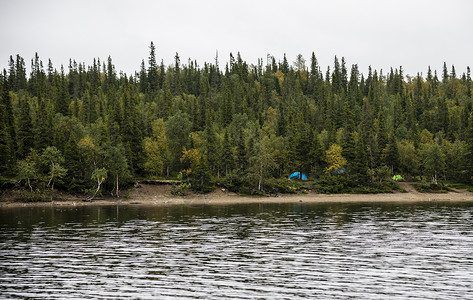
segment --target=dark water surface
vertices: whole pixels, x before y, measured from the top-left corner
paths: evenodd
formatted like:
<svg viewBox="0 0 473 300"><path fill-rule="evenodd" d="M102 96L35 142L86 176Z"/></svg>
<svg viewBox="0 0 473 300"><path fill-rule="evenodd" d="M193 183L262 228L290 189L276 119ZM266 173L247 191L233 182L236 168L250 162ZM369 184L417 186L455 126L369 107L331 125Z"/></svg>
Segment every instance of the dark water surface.
<svg viewBox="0 0 473 300"><path fill-rule="evenodd" d="M131 207L17 208L0 209L0 299L62 299L66 298L85 299L327 299L473 299L473 204L299 204L262 204L207 206Z"/></svg>

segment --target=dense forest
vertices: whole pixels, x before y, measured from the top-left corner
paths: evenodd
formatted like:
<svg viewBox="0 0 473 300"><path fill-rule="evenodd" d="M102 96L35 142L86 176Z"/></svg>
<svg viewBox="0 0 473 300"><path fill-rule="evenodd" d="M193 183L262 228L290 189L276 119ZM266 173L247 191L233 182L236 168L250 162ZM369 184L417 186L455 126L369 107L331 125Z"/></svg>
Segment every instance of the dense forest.
<svg viewBox="0 0 473 300"><path fill-rule="evenodd" d="M9 68L0 75L0 172L2 186L14 185L30 192L58 189L70 193L110 193L118 196L120 189L128 186L138 178L180 178L196 191L208 192L218 185L249 194L271 189L271 185L295 171L305 172L323 193L324 184L342 183L354 187L371 187L388 182L393 175L400 174L405 178L435 183L446 180L471 184L473 172L473 102L470 69L458 75L454 67L444 63L441 75L427 67L425 78L419 73L413 77L404 75L402 67L391 69L387 72L369 69L368 74L361 74L356 63L348 68L343 57L334 59L334 65L322 70L313 52L309 62L299 54L291 64L285 56L279 61L269 55L265 64L261 58L256 65L246 63L239 55L230 54L229 62L221 67L218 60L199 66L196 61L181 62L177 52L173 65L167 66L158 62L155 45L151 42L148 60L143 60L139 71L130 76L117 72L110 56L104 63L96 58L90 66L70 60L69 66L56 69L50 60L44 65L37 53L31 61L31 73L27 75L25 59L17 55L9 58Z"/></svg>

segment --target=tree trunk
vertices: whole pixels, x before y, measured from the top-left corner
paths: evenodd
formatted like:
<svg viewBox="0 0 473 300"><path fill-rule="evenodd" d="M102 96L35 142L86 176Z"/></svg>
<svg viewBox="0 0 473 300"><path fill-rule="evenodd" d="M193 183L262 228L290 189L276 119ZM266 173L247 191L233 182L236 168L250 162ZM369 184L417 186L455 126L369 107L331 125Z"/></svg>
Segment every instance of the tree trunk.
<svg viewBox="0 0 473 300"><path fill-rule="evenodd" d="M33 192L33 191L32 187L30 183L30 179L28 177L27 181L29 188L30 186L30 191Z"/></svg>
<svg viewBox="0 0 473 300"><path fill-rule="evenodd" d="M432 180L433 184L437 184L438 183L437 178L437 174L435 171L434 174L432 178Z"/></svg>
<svg viewBox="0 0 473 300"><path fill-rule="evenodd" d="M263 164L260 164L259 180L258 185L258 190L261 191L261 189L263 178Z"/></svg>
<svg viewBox="0 0 473 300"><path fill-rule="evenodd" d="M54 182L52 182L51 188L52 186L51 191L51 193L50 200L53 201L53 196L54 186Z"/></svg>
<svg viewBox="0 0 473 300"><path fill-rule="evenodd" d="M117 173L116 178L116 197L119 197L119 177Z"/></svg>
<svg viewBox="0 0 473 300"><path fill-rule="evenodd" d="M99 190L102 183L102 181L100 180L97 181L98 185L98 186L94 194L89 198L87 199L90 200L91 200L95 197Z"/></svg>

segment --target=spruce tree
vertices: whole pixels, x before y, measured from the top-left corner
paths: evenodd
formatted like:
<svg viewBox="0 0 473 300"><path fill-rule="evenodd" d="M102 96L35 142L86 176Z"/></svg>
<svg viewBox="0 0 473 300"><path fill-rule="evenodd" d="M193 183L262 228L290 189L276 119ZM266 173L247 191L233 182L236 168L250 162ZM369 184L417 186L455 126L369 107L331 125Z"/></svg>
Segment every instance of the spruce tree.
<svg viewBox="0 0 473 300"><path fill-rule="evenodd" d="M282 63L280 67L281 70L285 75L289 73L289 64L286 57L286 54L284 54L283 62Z"/></svg>
<svg viewBox="0 0 473 300"><path fill-rule="evenodd" d="M150 52L148 62L148 72L147 76L148 84L149 91L152 92L156 91L158 87L158 69L156 59L156 52L155 54L156 49L153 42L151 42L150 45Z"/></svg>
<svg viewBox="0 0 473 300"><path fill-rule="evenodd" d="M324 163L324 154L322 146L320 142L319 136L316 130L312 130L314 131L311 131L311 136L310 140L311 140L310 150L308 154L309 156L310 172L312 175L319 176L321 175L324 167L323 165Z"/></svg>
<svg viewBox="0 0 473 300"><path fill-rule="evenodd" d="M399 166L399 151L396 138L394 134L395 133L391 133L387 147L384 151L384 161L385 165L389 167L391 170L392 175L398 170Z"/></svg>
<svg viewBox="0 0 473 300"><path fill-rule="evenodd" d="M2 89L1 93L2 97L0 104L0 172L4 172L8 170L9 164L11 157L11 153L10 144L11 144L8 132L7 121L5 106L3 102L4 93L3 90L6 89L5 84L6 78L0 76L0 88Z"/></svg>
<svg viewBox="0 0 473 300"><path fill-rule="evenodd" d="M447 67L445 62L444 61L442 76L442 81L445 85L448 81L449 77Z"/></svg>
<svg viewBox="0 0 473 300"><path fill-rule="evenodd" d="M359 182L364 183L368 182L368 168L369 170L368 161L368 157L364 141L363 140L363 134L359 134L356 140L354 158L350 165L351 165L351 173L355 176L354 180Z"/></svg>
<svg viewBox="0 0 473 300"><path fill-rule="evenodd" d="M9 64L9 68L8 79L4 74L3 80L8 80L8 85L12 91L16 91L18 90L17 87L16 72L16 68L15 61L13 58L13 56L10 56Z"/></svg>
<svg viewBox="0 0 473 300"><path fill-rule="evenodd" d="M352 164L355 158L355 128L354 115L346 103L344 113L345 111L345 122L343 138L341 146L342 146L342 153L343 157L347 160L347 166L349 172L352 168Z"/></svg>
<svg viewBox="0 0 473 300"><path fill-rule="evenodd" d="M4 133L3 134L8 148L8 152L9 156L8 163L10 167L14 165L16 155L17 147L17 137L16 130L14 122L14 115L11 98L10 91L9 83L7 79L7 74L5 68L3 71L3 76L0 75L1 94L0 103L0 112L2 120L3 125L2 125Z"/></svg>
<svg viewBox="0 0 473 300"><path fill-rule="evenodd" d="M382 110L379 113L378 121L377 144L378 153L376 153L375 160L375 166L379 166L381 163L382 155L383 157L383 152L387 146L388 142L388 138L385 121L384 114Z"/></svg>
<svg viewBox="0 0 473 300"><path fill-rule="evenodd" d="M466 152L466 156L465 156L467 161L466 164L469 176L470 182L472 185L473 183L473 114L470 113L470 115L468 121L468 127L466 131L465 142L466 140L466 148L467 148Z"/></svg>
<svg viewBox="0 0 473 300"><path fill-rule="evenodd" d="M471 79L470 67L468 65L467 69L466 80L467 97L471 97L472 96L472 92Z"/></svg>
<svg viewBox="0 0 473 300"><path fill-rule="evenodd" d="M34 138L33 125L30 113L30 107L28 101L25 97L19 97L19 104L20 114L18 120L18 145L19 143L18 156L23 159L29 153L30 149L34 148Z"/></svg>
<svg viewBox="0 0 473 300"><path fill-rule="evenodd" d="M142 60L140 70L139 76L140 88L140 92L142 93L146 93L148 86L148 81L147 72L145 66L144 60Z"/></svg>
<svg viewBox="0 0 473 300"><path fill-rule="evenodd" d="M232 149L232 145L230 139L228 128L225 130L222 148L222 155L221 159L223 166L223 171L225 172L225 176L229 176L228 175L233 168L234 164L233 154Z"/></svg>
<svg viewBox="0 0 473 300"><path fill-rule="evenodd" d="M176 95L180 94L181 92L182 87L181 86L181 77L180 58L177 52L176 51L175 58L174 70L173 85L173 94Z"/></svg>
<svg viewBox="0 0 473 300"><path fill-rule="evenodd" d="M14 91L25 90L27 87L26 68L24 60L20 55L16 55L15 72L15 78L16 82L14 87Z"/></svg>

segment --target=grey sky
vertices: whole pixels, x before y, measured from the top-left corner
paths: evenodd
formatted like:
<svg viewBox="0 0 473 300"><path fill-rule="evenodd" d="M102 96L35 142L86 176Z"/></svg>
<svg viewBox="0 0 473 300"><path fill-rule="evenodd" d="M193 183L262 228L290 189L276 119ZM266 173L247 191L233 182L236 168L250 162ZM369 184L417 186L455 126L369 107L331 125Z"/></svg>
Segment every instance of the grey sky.
<svg viewBox="0 0 473 300"><path fill-rule="evenodd" d="M147 62L150 41L154 41L157 48L157 58L167 65L172 64L176 51L184 64L189 58L196 60L201 67L205 61L212 62L218 49L221 66L228 62L229 52L240 52L243 59L251 64L256 64L259 57L265 60L268 53L281 61L285 52L291 63L300 52L308 62L313 50L323 70L333 65L334 56L345 57L348 67L357 62L361 71L366 75L368 66L386 71L389 67L397 68L402 65L406 74L426 73L428 65L440 72L445 61L449 68L454 64L458 75L465 72L467 66L473 67L473 17L473 1L451 0L447 1L409 0L385 1L381 0L291 1L222 1L175 0L171 1L103 1L91 0L69 1L0 0L0 68L7 68L9 56L19 54L25 59L28 67L33 56L37 51L45 66L49 57L58 70L61 64L67 67L69 58L90 65L95 57L105 60L110 54L117 69L130 74L139 69L142 58Z"/></svg>

